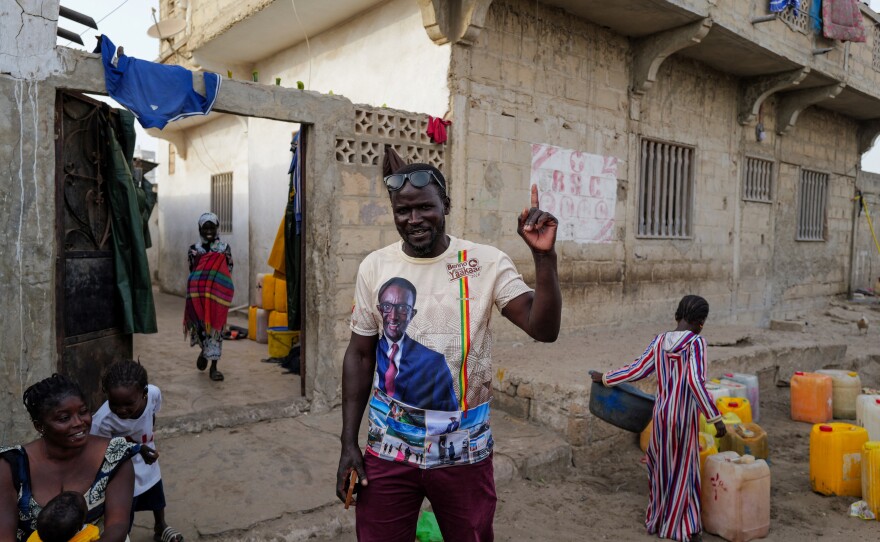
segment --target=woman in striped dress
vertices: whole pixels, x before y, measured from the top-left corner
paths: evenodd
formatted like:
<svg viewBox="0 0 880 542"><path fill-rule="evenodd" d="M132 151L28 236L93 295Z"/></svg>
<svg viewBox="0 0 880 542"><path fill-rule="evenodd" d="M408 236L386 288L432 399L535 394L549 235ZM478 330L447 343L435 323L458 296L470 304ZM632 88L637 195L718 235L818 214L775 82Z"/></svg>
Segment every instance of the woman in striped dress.
<svg viewBox="0 0 880 542"><path fill-rule="evenodd" d="M700 412L716 427L719 437L727 433L720 414L705 387L706 374L705 341L699 334L709 313L708 302L702 297L690 295L683 297L674 316L678 324L675 330L658 335L639 358L625 367L604 374L592 373L593 380L611 386L624 382L640 380L658 372L658 391L653 414L653 430L647 453L647 461L650 482L649 503L646 514L647 531L662 538L691 542L701 540L700 471L698 436Z"/></svg>

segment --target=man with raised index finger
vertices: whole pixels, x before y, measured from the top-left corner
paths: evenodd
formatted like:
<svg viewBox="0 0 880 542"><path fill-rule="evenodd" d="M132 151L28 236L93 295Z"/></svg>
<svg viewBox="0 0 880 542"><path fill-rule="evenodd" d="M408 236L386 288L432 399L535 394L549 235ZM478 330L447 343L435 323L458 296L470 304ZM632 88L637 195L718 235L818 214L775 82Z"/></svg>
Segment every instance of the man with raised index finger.
<svg viewBox="0 0 880 542"><path fill-rule="evenodd" d="M525 284L509 256L495 248L447 235L444 218L451 212L445 177L429 164L411 164L384 178L389 195L393 218L401 241L369 254L360 265L350 326L352 333L343 361L343 412L342 447L337 476L337 496L344 501L348 478L353 469L358 475L356 525L358 541L412 542L423 498L429 498L445 541L493 541L493 520L496 500L491 452L494 443L489 423L492 372L490 318L494 308L537 341L554 342L560 329L562 303L558 278L555 242L558 220L538 207L537 186L531 187L531 206L518 215L517 231L532 252L535 268L535 290ZM433 370L448 371L453 384L454 411L420 399L407 404L400 386L410 385L402 377L405 367L419 360L406 359L406 350L393 348L400 322L407 318L406 336L445 358L445 365ZM395 277L407 280L413 293L392 301L380 300L380 289ZM358 428L368 403L370 429L365 451L358 445ZM402 445L411 448L412 456L387 452ZM446 389L446 379L436 380ZM423 393L417 396L431 397L437 394Z"/></svg>

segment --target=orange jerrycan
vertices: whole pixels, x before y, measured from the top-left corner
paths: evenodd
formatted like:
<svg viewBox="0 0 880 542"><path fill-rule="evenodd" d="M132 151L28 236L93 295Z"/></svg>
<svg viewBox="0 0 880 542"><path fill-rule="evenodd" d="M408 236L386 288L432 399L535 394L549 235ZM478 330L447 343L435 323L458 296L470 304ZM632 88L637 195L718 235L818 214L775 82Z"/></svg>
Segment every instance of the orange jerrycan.
<svg viewBox="0 0 880 542"><path fill-rule="evenodd" d="M880 441L868 441L863 446L861 454L861 473L862 497L866 502L869 508L874 514L876 518L880 518Z"/></svg>
<svg viewBox="0 0 880 542"><path fill-rule="evenodd" d="M791 418L796 421L801 421L811 423L819 423L826 422L832 419L832 381L831 376L813 373L795 372L790 382L791 390Z"/></svg>
<svg viewBox="0 0 880 542"><path fill-rule="evenodd" d="M810 436L810 478L812 490L820 494L856 497L860 497L862 492L861 477L861 454L863 445L868 441L867 431L863 428L845 423L814 424Z"/></svg>
<svg viewBox="0 0 880 542"><path fill-rule="evenodd" d="M741 457L735 452L728 451L708 456L701 479L702 499L702 516L703 526L706 531L720 536L731 542L743 542L767 536L770 525L770 471L765 461L747 455Z"/></svg>
<svg viewBox="0 0 880 542"><path fill-rule="evenodd" d="M752 422L752 418L751 405L748 399L743 397L722 397L717 400L716 404L721 414L732 413L736 414L742 422L747 423Z"/></svg>

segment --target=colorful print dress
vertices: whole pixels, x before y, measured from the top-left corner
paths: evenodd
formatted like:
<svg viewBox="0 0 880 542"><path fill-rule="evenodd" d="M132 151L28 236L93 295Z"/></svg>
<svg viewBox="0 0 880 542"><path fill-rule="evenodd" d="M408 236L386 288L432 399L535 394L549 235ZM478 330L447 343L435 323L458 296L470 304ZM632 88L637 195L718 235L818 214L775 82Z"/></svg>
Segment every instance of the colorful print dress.
<svg viewBox="0 0 880 542"><path fill-rule="evenodd" d="M656 372L658 380L658 391L653 413L653 429L647 455L650 484L646 523L648 532L663 538L686 541L693 535L702 531L700 497L700 471L698 434L700 412L712 423L720 419L720 414L705 387L706 375L705 339L689 331L673 331L656 336L644 353L630 365L604 374L603 381L607 386L643 379Z"/></svg>
<svg viewBox="0 0 880 542"><path fill-rule="evenodd" d="M84 494L88 510L85 522L90 524L99 523L103 525L106 491L108 484L118 470L123 465L140 451L140 444L127 442L122 436L109 440L102 463L91 486ZM5 459L11 465L13 482L18 498L18 508L19 514L17 540L23 542L36 530L36 520L42 508L33 497L30 479L30 471L27 453L23 446L0 448L0 458Z"/></svg>

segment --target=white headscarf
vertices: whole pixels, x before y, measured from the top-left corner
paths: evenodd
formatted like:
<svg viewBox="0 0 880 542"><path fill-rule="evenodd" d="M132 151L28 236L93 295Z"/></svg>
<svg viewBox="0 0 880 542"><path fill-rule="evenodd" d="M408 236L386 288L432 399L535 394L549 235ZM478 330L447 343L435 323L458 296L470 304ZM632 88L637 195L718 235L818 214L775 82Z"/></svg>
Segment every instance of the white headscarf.
<svg viewBox="0 0 880 542"><path fill-rule="evenodd" d="M219 231L213 242L211 242L208 251L203 246L209 244L208 240L201 236L199 242L195 244L198 253L203 254L208 252L209 249L212 252L225 252L227 248L227 244L220 240ZM199 217L198 222L199 228L200 230L205 223L211 222L219 227L219 219L217 215L211 212L205 212Z"/></svg>

